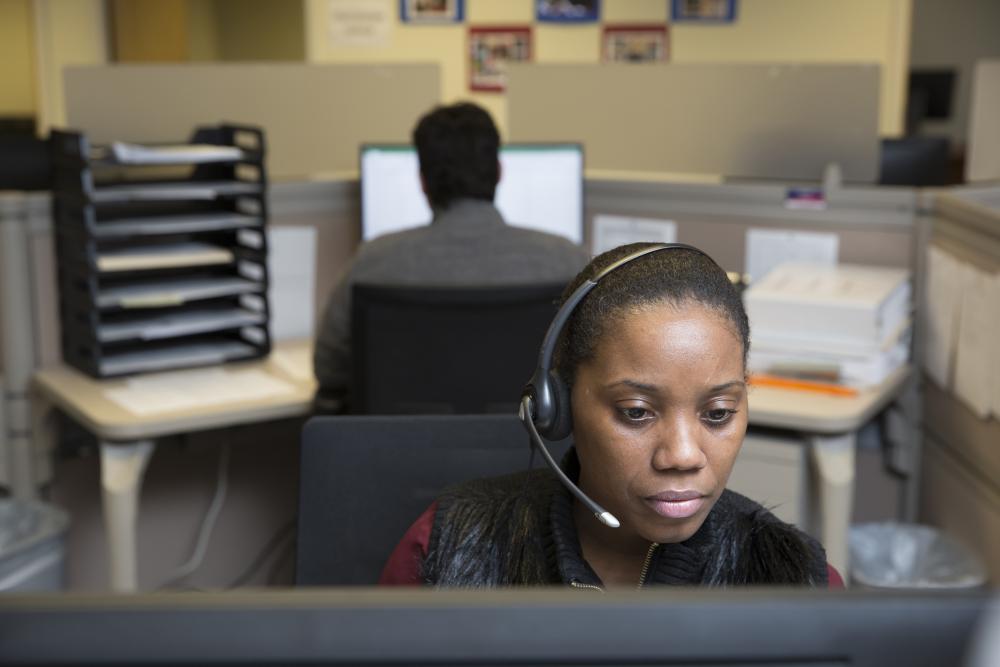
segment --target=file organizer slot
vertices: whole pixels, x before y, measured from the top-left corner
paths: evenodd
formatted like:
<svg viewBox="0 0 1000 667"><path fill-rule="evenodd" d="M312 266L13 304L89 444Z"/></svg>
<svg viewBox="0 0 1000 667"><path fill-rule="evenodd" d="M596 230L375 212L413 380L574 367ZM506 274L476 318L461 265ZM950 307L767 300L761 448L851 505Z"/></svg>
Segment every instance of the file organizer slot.
<svg viewBox="0 0 1000 667"><path fill-rule="evenodd" d="M270 351L267 255L268 202L264 134L259 128L232 125L198 128L186 145L140 145L115 142L107 146L92 146L82 133L53 131L51 140L61 315L63 323L63 355L67 363L95 377L106 377L264 357Z"/></svg>

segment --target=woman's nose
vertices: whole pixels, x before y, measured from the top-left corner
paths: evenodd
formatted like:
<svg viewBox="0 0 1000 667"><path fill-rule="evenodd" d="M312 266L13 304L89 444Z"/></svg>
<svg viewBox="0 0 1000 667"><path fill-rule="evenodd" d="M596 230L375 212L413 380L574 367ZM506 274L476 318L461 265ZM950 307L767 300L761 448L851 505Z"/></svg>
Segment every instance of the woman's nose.
<svg viewBox="0 0 1000 667"><path fill-rule="evenodd" d="M652 466L658 470L697 470L707 465L707 458L699 440L701 425L696 419L679 417L669 421L664 420L661 427L655 433L656 440L652 458Z"/></svg>

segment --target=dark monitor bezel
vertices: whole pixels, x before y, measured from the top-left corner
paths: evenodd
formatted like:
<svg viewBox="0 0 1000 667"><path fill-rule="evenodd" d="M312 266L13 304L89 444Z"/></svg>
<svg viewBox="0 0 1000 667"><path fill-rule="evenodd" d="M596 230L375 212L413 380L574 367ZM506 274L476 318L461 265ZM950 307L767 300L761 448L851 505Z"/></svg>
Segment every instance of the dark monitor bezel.
<svg viewBox="0 0 1000 667"><path fill-rule="evenodd" d="M808 665L959 664L991 597L984 593L866 592L783 589L715 590L671 587L639 592L553 589L435 591L424 589L327 589L222 593L165 593L125 596L103 595L8 596L0 599L0 662L28 665L129 664L221 664L537 665Z"/></svg>

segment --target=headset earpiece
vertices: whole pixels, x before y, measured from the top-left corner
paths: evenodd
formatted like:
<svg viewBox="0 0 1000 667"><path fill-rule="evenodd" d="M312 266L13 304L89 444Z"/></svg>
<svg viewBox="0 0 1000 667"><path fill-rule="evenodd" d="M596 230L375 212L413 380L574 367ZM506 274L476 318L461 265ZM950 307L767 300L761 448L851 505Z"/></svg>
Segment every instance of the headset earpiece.
<svg viewBox="0 0 1000 667"><path fill-rule="evenodd" d="M552 414L548 423L548 427L543 431L539 430L541 435L550 441L562 440L571 434L573 425L572 420L571 398L569 387L556 370L552 370L549 374L548 381L550 388Z"/></svg>

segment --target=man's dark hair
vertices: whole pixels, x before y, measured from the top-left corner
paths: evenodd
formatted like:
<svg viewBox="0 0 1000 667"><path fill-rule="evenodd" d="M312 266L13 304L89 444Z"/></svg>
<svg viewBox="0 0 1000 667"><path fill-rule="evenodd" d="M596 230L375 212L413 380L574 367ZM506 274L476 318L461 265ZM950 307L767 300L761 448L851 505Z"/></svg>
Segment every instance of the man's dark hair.
<svg viewBox="0 0 1000 667"><path fill-rule="evenodd" d="M578 366L582 361L592 358L600 340L614 328L627 314L638 311L649 304L669 304L679 307L689 304L697 304L712 310L726 319L741 342L745 369L750 345L749 322L739 294L722 269L710 258L696 251L685 249L670 249L651 253L630 262L606 275L575 309L561 337L556 366L565 381L572 383ZM613 262L649 246L649 243L636 243L615 248L595 257L565 289L562 300L567 299L584 280L591 279Z"/></svg>
<svg viewBox="0 0 1000 667"><path fill-rule="evenodd" d="M433 209L446 208L456 199L469 198L493 201L499 176L498 155L500 139L497 129L488 112L473 103L459 103L454 105L437 107L422 117L413 131L413 140L419 157L420 171L424 181L426 193Z"/></svg>

